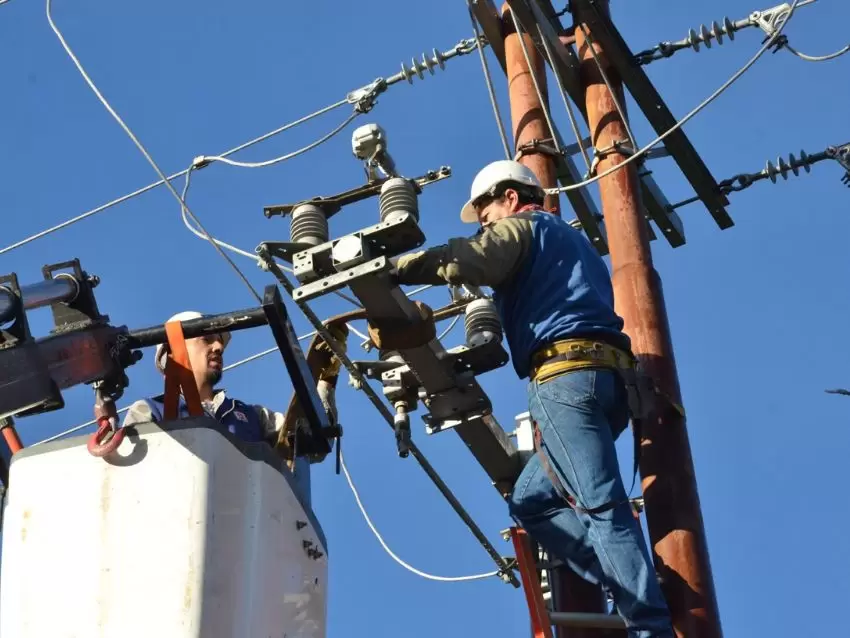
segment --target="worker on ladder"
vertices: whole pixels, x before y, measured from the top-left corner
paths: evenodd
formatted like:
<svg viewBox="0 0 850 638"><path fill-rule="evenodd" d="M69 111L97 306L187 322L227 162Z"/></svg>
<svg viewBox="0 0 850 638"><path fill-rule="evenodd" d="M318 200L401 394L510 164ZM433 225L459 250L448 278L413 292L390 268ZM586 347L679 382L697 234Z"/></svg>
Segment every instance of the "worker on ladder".
<svg viewBox="0 0 850 638"><path fill-rule="evenodd" d="M476 237L450 239L447 244L398 258L395 266L398 283L491 286L517 375L529 379L528 394L538 452L528 461L515 484L508 503L512 517L551 554L559 558L587 580L607 586L632 638L673 638L670 616L639 523L635 518L619 470L615 443L635 409L634 359L629 338L622 332L623 321L615 312L612 286L607 266L582 233L543 209L544 192L533 171L516 161L501 160L484 167L473 181L470 200L461 211L462 222L482 224Z"/></svg>

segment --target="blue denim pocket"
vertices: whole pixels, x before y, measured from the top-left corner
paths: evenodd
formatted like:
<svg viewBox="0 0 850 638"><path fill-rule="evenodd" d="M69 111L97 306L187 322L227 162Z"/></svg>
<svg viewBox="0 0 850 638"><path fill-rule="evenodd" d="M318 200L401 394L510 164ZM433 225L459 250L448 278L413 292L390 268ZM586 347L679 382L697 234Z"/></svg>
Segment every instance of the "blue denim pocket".
<svg viewBox="0 0 850 638"><path fill-rule="evenodd" d="M541 399L554 401L565 405L578 407L584 405L589 401L595 399L597 380L597 370L591 369L569 372L542 383L538 383L538 393Z"/></svg>

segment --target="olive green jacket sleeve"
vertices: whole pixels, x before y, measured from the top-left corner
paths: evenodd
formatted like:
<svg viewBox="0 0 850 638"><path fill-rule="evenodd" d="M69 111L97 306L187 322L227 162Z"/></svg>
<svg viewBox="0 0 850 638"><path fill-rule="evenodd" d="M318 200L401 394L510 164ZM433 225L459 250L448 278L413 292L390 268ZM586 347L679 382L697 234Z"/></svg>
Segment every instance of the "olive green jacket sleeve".
<svg viewBox="0 0 850 638"><path fill-rule="evenodd" d="M468 285L497 287L512 278L520 268L531 247L532 239L532 223L530 214L521 213L498 221L488 226L478 235L472 238L452 238L447 244L400 257L396 265L398 280L400 284L435 284Z"/></svg>

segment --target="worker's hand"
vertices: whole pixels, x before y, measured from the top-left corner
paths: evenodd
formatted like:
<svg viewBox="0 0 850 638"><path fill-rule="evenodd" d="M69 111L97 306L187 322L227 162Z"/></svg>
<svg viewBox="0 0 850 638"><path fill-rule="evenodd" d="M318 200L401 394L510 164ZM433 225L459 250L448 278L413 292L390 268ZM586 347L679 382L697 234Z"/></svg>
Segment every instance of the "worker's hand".
<svg viewBox="0 0 850 638"><path fill-rule="evenodd" d="M341 361L333 352L325 341L321 340L316 346L315 350L322 355L322 359L319 365L318 375L318 379L323 380L329 380L334 379L338 376L341 365ZM347 339L349 332L348 326L345 323L328 325L327 328L333 338L341 345L344 352L347 351Z"/></svg>
<svg viewBox="0 0 850 638"><path fill-rule="evenodd" d="M415 302L419 317L412 321L392 319L388 320L375 319L369 321L368 326L369 335L372 341L379 350L403 350L416 348L425 345L436 337L436 329L432 309L423 302Z"/></svg>

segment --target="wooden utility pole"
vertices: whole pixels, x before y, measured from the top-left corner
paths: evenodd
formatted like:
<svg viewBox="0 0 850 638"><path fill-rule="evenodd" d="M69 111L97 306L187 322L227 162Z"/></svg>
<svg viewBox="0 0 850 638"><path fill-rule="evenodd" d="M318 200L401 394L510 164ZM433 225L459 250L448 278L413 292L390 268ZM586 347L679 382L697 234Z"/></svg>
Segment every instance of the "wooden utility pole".
<svg viewBox="0 0 850 638"><path fill-rule="evenodd" d="M505 35L505 57L515 149L527 149L518 160L534 172L545 189L557 186L556 167L553 157L529 145L536 141L551 146L551 136L543 110L549 106L540 102L519 38L522 37L542 95L547 99L545 66L529 34L517 34L509 14L510 8L506 3L502 8L503 31ZM605 596L600 588L585 581L568 567L564 566L550 570L551 579L550 586L554 610L564 612L606 613ZM603 638L607 635L622 636L621 632L607 634L599 631L579 628L557 627L556 632L557 638ZM547 196L545 204L547 210L560 215L558 195Z"/></svg>
<svg viewBox="0 0 850 638"><path fill-rule="evenodd" d="M681 404L680 388L660 278L653 265L644 213L642 209L636 162L598 181L609 244L616 309L625 321L625 330L631 338L634 352L663 395L669 399L644 425L640 468L649 530L655 563L678 636L690 638L718 638L722 635L694 470L684 416L671 406ZM597 43L588 41L581 8L576 6L574 13L582 82L586 90L586 106L593 143L600 161L597 169L600 174L624 162L627 156L615 150L615 143L628 141L627 128L616 107L615 98L625 110L622 84ZM608 89L593 57L593 45L615 93ZM608 0L599 0L596 4L607 9Z"/></svg>

